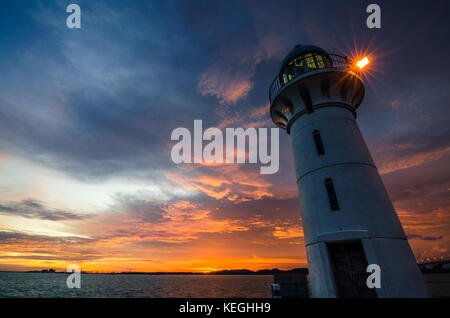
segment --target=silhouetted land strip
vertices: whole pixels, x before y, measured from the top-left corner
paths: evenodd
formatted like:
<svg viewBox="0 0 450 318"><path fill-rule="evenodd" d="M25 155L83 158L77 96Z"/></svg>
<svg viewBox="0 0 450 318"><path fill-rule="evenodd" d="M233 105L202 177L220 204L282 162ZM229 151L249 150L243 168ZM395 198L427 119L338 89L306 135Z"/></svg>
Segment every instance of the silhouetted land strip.
<svg viewBox="0 0 450 318"><path fill-rule="evenodd" d="M308 273L308 268L296 268L289 270L282 270L275 268L273 269L266 269L255 271L244 269L223 270L210 272L108 272L89 272L81 271L85 274L99 274L122 275L271 275L279 273ZM423 273L450 273L450 259L419 263L418 265ZM67 273L65 272L58 272L53 269L42 269L44 270L22 271L0 271L1 272L17 272L40 273Z"/></svg>
<svg viewBox="0 0 450 318"><path fill-rule="evenodd" d="M308 273L308 268L297 268L289 270L281 270L276 268L274 269L266 269L255 271L250 270L246 269L224 270L209 272L108 272L88 272L82 271L83 274L99 274L122 275L272 275L276 273ZM65 272L59 272L52 269L49 270L45 269L46 270L41 270L25 271L31 273L67 273ZM13 271L0 271L1 272L15 272ZM24 272L22 271L15 271L18 272Z"/></svg>
<svg viewBox="0 0 450 318"><path fill-rule="evenodd" d="M122 272L119 274L136 274L159 275L272 275L276 273L308 273L308 268L296 268L289 270L271 269L267 269L255 271L250 270L246 269L228 270L215 271L211 272L204 273L192 272Z"/></svg>

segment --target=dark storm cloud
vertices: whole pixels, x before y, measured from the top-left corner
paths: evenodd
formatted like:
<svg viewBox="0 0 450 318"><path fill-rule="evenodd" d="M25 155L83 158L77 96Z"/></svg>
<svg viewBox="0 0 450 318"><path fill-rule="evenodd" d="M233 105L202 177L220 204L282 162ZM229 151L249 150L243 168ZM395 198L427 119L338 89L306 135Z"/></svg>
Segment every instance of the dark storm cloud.
<svg viewBox="0 0 450 318"><path fill-rule="evenodd" d="M46 206L41 202L36 200L28 199L30 200L23 200L19 202L0 202L0 214L6 214L28 218L55 221L76 220L80 220L88 218L94 215L89 215L77 213L72 211L66 211L57 209L53 209Z"/></svg>
<svg viewBox="0 0 450 318"><path fill-rule="evenodd" d="M428 5L411 2L410 7L424 10L403 10L403 6L389 2L381 3L383 10L383 28L377 31L365 29L365 5L324 1L309 5L307 10L296 1L268 2L231 2L212 3L208 1L157 3L134 1L126 2L80 2L84 14L82 31L76 32L59 25L61 5L47 3L31 10L35 19L26 21L36 35L47 34L39 42L24 38L23 54L5 57L17 60L13 68L5 64L4 78L11 78L0 86L9 93L0 98L0 130L3 148L29 155L34 159L66 171L79 178L95 178L133 171L144 176L162 177L154 169L172 168L169 155L170 131L177 126L191 126L194 118L202 118L214 124L214 115L224 107L214 97L231 86L207 86L205 93L209 98L202 98L197 86L203 74L209 70L221 83L237 78L251 87L244 104L259 105L267 104L267 87L278 69L279 59L296 43L314 43L332 51L352 42L352 37L358 37L363 44L377 38L379 47L393 53L383 61L390 69L389 78L383 78L387 83L395 81L400 90L388 89L384 101L406 100L412 87L419 95L430 87L422 84L436 80L447 81L445 59L448 46L445 42L426 63L419 63L429 47L442 37L444 19L436 18L433 26L426 17L437 11ZM418 130L416 123L425 129L439 112L434 105L427 105L425 97L418 107L430 112L400 132L392 132L392 143L413 141L409 132ZM388 129L400 121L382 120L383 116L374 116L371 123L360 114L362 130L369 133L369 144L379 124ZM448 129L442 127L422 137L423 148L442 146L448 138ZM360 112L374 111L380 115L390 105L380 105L370 91ZM394 55L400 36L402 40L399 50L408 54ZM13 7L8 14L23 17L23 13ZM398 109L397 116L411 113L404 109ZM420 151L421 144L409 148L411 152ZM415 37L423 35L419 46ZM422 19L417 19L416 12L421 12ZM287 143L287 157L291 151ZM441 95L448 97L442 89Z"/></svg>
<svg viewBox="0 0 450 318"><path fill-rule="evenodd" d="M445 157L422 165L401 170L384 175L383 178L389 193L397 208L424 215L441 210L448 213L450 206L449 196L450 180L450 172L448 168L450 164L450 155Z"/></svg>
<svg viewBox="0 0 450 318"><path fill-rule="evenodd" d="M444 126L434 128L432 128L414 133L393 136L392 139L388 138L382 146L386 148L383 150L384 154L375 153L381 157L384 155L391 159L400 160L404 159L416 154L434 152L440 150L444 150L450 146L450 129L448 125Z"/></svg>
<svg viewBox="0 0 450 318"><path fill-rule="evenodd" d="M211 205L217 208L214 212L214 216L220 219L237 219L246 220L253 216L258 215L265 217L267 219L279 219L300 218L300 207L298 198L281 199L277 198L265 198L258 200L252 200L243 202L235 203L225 200L218 202L211 202Z"/></svg>
<svg viewBox="0 0 450 318"><path fill-rule="evenodd" d="M118 210L130 217L139 218L140 222L151 223L158 223L166 221L164 217L167 213L161 207L163 204L152 201L142 199L141 197L134 195L115 195L115 201L114 210ZM116 232L116 234L127 234L127 233L123 233ZM129 235L134 233L128 233Z"/></svg>
<svg viewBox="0 0 450 318"><path fill-rule="evenodd" d="M8 2L7 8L0 10L0 37L0 67L2 74L0 85L0 152L35 161L89 183L119 176L130 182L140 179L151 180L160 187L165 198L158 202L146 199L144 195L116 195L111 211L94 232L95 240L72 237L59 238L0 231L0 242L12 243L16 240L88 244L112 240L114 248L126 243L114 239L130 238L132 246L183 247L173 253L178 256L184 247L205 245L204 238L217 247L232 246L238 251L265 253L268 245L277 247L269 252L284 258L292 245L279 246L281 240L273 237L274 226L281 224L299 228L301 224L290 138L285 132L280 134L280 172L275 175L253 178L254 167L244 165L228 174L240 177L226 179L227 173L218 167L198 168L198 176L175 166L170 160L170 132L177 127L192 128L194 119L203 119L205 127L230 121L227 128L252 123L273 128L266 109L265 116L255 116L254 111L268 104L268 86L279 70L281 58L296 44L315 44L331 52L349 54L356 42L358 48L371 47L376 73L367 80L365 100L358 111L358 123L381 171L393 163L413 160L407 164L392 168L383 177L396 208L424 218L417 221L418 226L435 226L429 214L442 214L439 220L448 219L448 157L428 154L444 151L449 145L450 133L448 126L449 74L448 1L411 1L407 2L378 1L382 9L382 29L369 31L365 25L367 1L122 1L79 1L83 12L83 30L70 30L65 27L65 4L71 1L49 1L31 4L27 1ZM167 226L167 208L184 199L194 206L181 213L180 220L195 218L200 209L211 211L206 220L231 220L250 229L245 231L205 233L194 224L185 239L173 243L174 238L184 235ZM41 201L0 202L0 213L54 221L79 220L87 216L72 211L48 208ZM228 182L218 186L201 184L209 193L181 182L198 182L197 177L223 178ZM432 242L447 238L440 233L418 234L415 227L409 237ZM171 184L177 183L195 194L187 198L172 192ZM245 175L257 180L254 185L242 184ZM179 180L167 180L167 172L179 173ZM218 192L230 190L229 197L214 197ZM155 229L142 229L139 225L155 225ZM288 243L303 243L297 237ZM130 226L119 223L126 220Z"/></svg>
<svg viewBox="0 0 450 318"><path fill-rule="evenodd" d="M92 255L85 254L83 255L78 255L75 257L72 255L68 256L63 253L58 254L56 252L55 255L35 255L21 256L23 255L17 256L0 256L0 259L6 260L10 259L14 260L19 259L26 260L30 260L53 261L59 261L62 259L66 259L66 260L70 259L71 262L78 261L89 261L101 259L103 257L96 254Z"/></svg>
<svg viewBox="0 0 450 318"><path fill-rule="evenodd" d="M21 28L28 27L33 36L17 37L15 44L22 54L6 50L2 61L4 81L0 85L0 119L1 149L27 156L87 181L116 174L130 174L136 177L163 179L162 170L175 168L169 158L171 130L178 126L191 127L195 117L216 125L220 111L250 120L252 107L266 105L268 85L278 70L281 58L295 43L316 44L330 51L346 51L355 38L361 45L372 43L371 47L381 54L380 72L374 82L378 87L368 86L366 98L359 112L358 121L378 162L399 160L419 152L434 151L448 146L448 62L449 44L443 40L446 31L445 2L424 3L411 1L406 7L401 3L380 2L383 12L383 24L381 30L368 30L365 26L365 3L319 1L305 6L297 1L250 1L245 3L230 1L215 3L209 1L155 2L128 1L126 5L120 2L80 1L83 12L83 29L79 32L64 28L64 4L48 2L30 6L27 17L19 7L12 6L4 23L15 17L23 22ZM252 86L248 95L232 107L221 105L209 86L204 98L197 88L203 74L209 71L222 82L236 78ZM292 167L292 155L288 136L281 134L282 165ZM290 169L283 169L271 182L281 184L286 180L295 187ZM211 87L218 92L227 87ZM246 109L237 115L234 109Z"/></svg>
<svg viewBox="0 0 450 318"><path fill-rule="evenodd" d="M195 80L199 70L194 69L196 59L202 54L196 48L188 45L188 38L175 20L176 12L170 5L158 4L131 3L124 7L117 3L96 2L82 6L85 17L82 33L71 32L66 28L55 24L58 18L58 8L51 5L36 10L35 33L48 31L43 43L28 44L26 52L19 56L19 67L6 67L5 72L13 80L0 86L9 92L0 99L0 134L9 137L1 141L2 148L12 150L68 172L77 177L95 178L123 171L140 171L168 166L168 154L167 147L172 129L187 121L200 116L204 103L197 94ZM172 29L165 27L168 20Z"/></svg>
<svg viewBox="0 0 450 318"><path fill-rule="evenodd" d="M86 243L93 240L87 238L83 238L74 236L63 236L65 237L57 236L40 235L34 234L29 234L21 232L15 231L0 231L0 243L11 243L16 242L14 243L21 242L41 242L39 243L47 242L61 244L67 244Z"/></svg>
<svg viewBox="0 0 450 318"><path fill-rule="evenodd" d="M424 236L417 234L410 234L406 236L409 238L407 239L418 239L428 241L438 241L442 239L443 238L442 234L441 236Z"/></svg>

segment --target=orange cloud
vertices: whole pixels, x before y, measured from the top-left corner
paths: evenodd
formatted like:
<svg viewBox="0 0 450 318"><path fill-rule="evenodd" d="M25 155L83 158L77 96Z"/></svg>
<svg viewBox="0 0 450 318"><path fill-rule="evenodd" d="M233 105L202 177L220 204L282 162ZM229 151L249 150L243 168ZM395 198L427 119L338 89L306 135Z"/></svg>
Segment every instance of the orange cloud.
<svg viewBox="0 0 450 318"><path fill-rule="evenodd" d="M383 160L379 165L379 170L381 174L385 174L400 170L418 166L420 166L426 163L440 159L450 154L450 147L433 151L414 154L403 159L397 160L392 159L394 158L389 158L389 160ZM402 145L395 146L401 148Z"/></svg>
<svg viewBox="0 0 450 318"><path fill-rule="evenodd" d="M282 239L295 238L304 237L303 231L300 225L290 225L292 226L285 227L277 226L273 232L272 231L273 236L277 238L278 239Z"/></svg>
<svg viewBox="0 0 450 318"><path fill-rule="evenodd" d="M167 174L168 179L178 183L187 190L200 191L208 196L218 200L225 199L232 201L240 202L252 200L259 200L268 197L273 197L274 193L271 190L272 184L267 181L260 175L258 171L248 171L244 168L245 171L241 171L241 166L234 164L235 165L216 166L212 172L201 168L209 168L200 166L196 169L184 174L171 172Z"/></svg>
<svg viewBox="0 0 450 318"><path fill-rule="evenodd" d="M235 76L223 71L220 66L216 65L207 70L202 74L198 84L198 88L202 96L214 96L223 104L234 104L239 100L245 97L252 88L252 84L249 80L249 75L243 75L245 74Z"/></svg>

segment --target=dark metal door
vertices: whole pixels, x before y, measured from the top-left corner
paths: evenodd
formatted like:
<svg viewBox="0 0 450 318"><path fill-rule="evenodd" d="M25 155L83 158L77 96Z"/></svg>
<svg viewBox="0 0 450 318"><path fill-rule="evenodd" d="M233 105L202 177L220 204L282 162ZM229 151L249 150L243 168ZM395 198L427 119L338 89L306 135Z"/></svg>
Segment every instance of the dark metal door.
<svg viewBox="0 0 450 318"><path fill-rule="evenodd" d="M356 297L363 298L377 298L375 289L369 289L366 284L367 277L371 274L365 272L368 265L361 241L352 241L350 242L344 242L327 244L331 263L334 274L336 288L338 297L347 298L352 298Z"/></svg>

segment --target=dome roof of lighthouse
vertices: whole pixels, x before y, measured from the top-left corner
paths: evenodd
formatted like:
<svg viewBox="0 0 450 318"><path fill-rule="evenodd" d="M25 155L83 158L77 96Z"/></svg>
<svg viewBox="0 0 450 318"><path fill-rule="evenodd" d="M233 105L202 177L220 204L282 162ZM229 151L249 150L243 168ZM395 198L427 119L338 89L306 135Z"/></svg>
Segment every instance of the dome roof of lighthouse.
<svg viewBox="0 0 450 318"><path fill-rule="evenodd" d="M311 45L301 46L303 45L298 44L289 52L283 60L281 65L281 69L282 69L284 65L294 58L300 55L311 53L315 53L328 54L326 51L319 47Z"/></svg>

